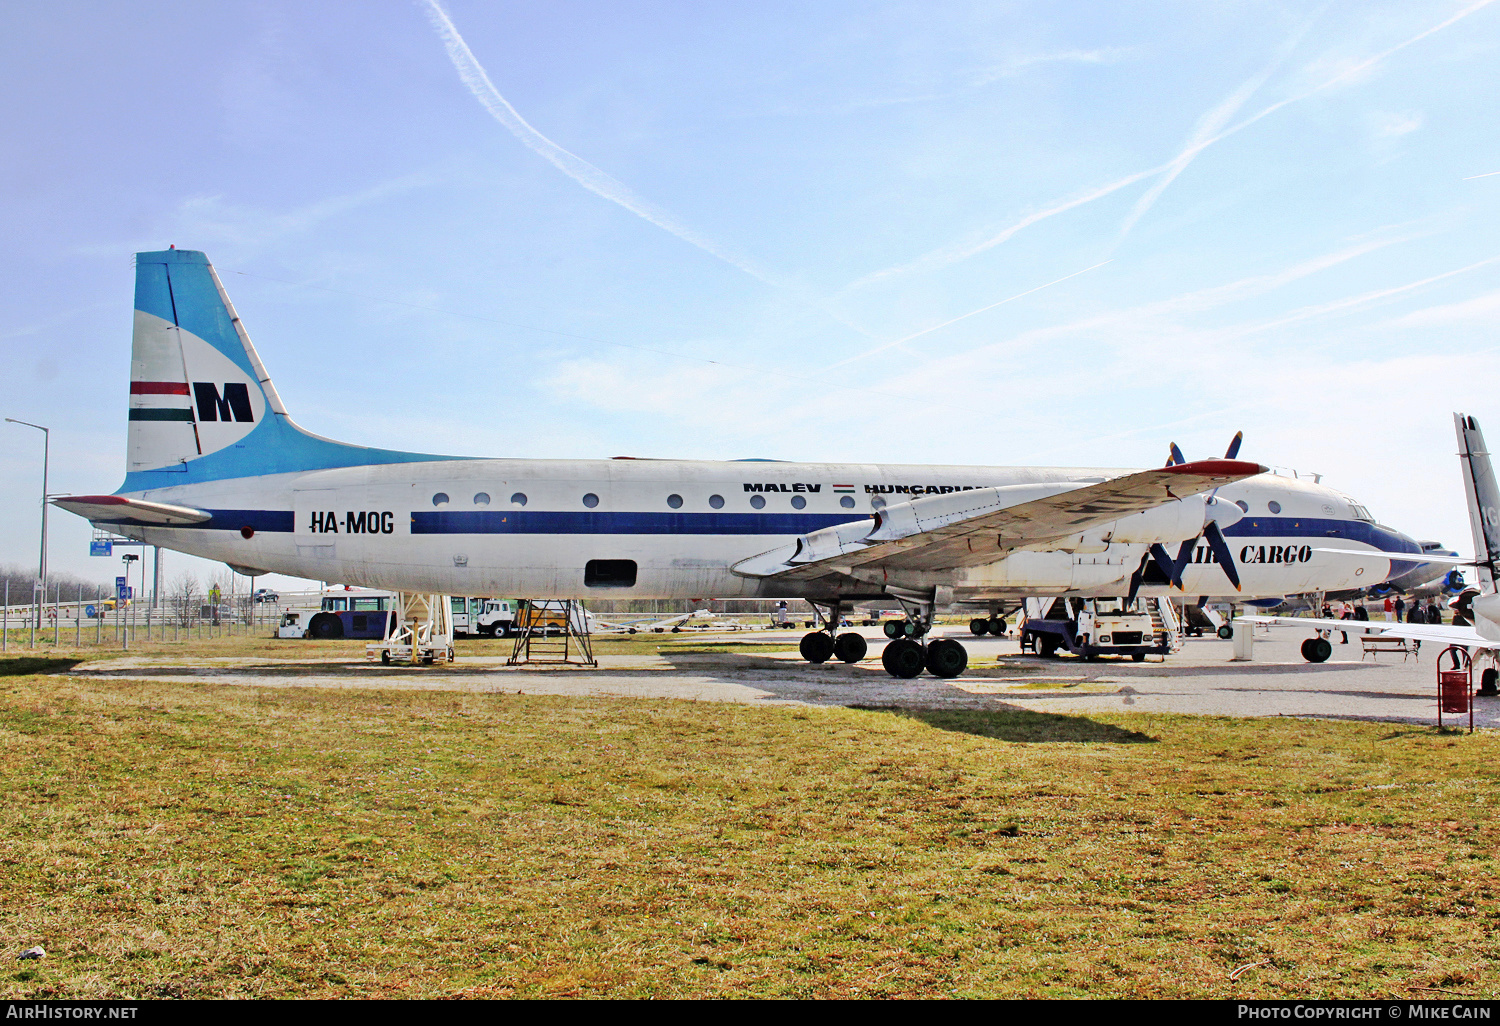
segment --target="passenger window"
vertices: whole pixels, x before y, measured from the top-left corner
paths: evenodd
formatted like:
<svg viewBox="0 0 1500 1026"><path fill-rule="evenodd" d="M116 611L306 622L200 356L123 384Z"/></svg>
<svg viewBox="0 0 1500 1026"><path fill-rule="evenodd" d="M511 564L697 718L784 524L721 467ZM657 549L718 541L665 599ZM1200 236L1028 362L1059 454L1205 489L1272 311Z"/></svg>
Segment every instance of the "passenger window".
<svg viewBox="0 0 1500 1026"><path fill-rule="evenodd" d="M528 501L527 497L524 493L516 492L510 498L510 502L515 505L524 507Z"/></svg>
<svg viewBox="0 0 1500 1026"><path fill-rule="evenodd" d="M450 500L448 494L440 492L433 495L432 502L434 506L440 506L448 504Z"/></svg>
<svg viewBox="0 0 1500 1026"><path fill-rule="evenodd" d="M599 503L599 499L597 495L593 493L586 493L582 499L583 505L588 508L593 508L597 507Z"/></svg>
<svg viewBox="0 0 1500 1026"><path fill-rule="evenodd" d="M671 509L678 509L682 507L684 500L679 494L670 494L667 499L667 503Z"/></svg>
<svg viewBox="0 0 1500 1026"><path fill-rule="evenodd" d="M843 495L840 500L840 504L843 508L852 509L856 506L856 502L852 495Z"/></svg>
<svg viewBox="0 0 1500 1026"><path fill-rule="evenodd" d="M871 499L871 508L878 510L883 509L887 504L883 497L880 496L876 496Z"/></svg>
<svg viewBox="0 0 1500 1026"><path fill-rule="evenodd" d="M488 506L491 500L490 495L486 492L477 492L473 498L473 504L477 506Z"/></svg>
<svg viewBox="0 0 1500 1026"><path fill-rule="evenodd" d="M1248 513L1248 503L1243 500L1236 500L1235 504L1242 510L1242 512Z"/></svg>
<svg viewBox="0 0 1500 1026"><path fill-rule="evenodd" d="M791 500L792 507L799 510L804 509L807 503L804 496L798 495L794 495Z"/></svg>
<svg viewBox="0 0 1500 1026"><path fill-rule="evenodd" d="M715 494L710 496L709 500L709 505L714 509L722 509L725 503L724 498L720 495Z"/></svg>
<svg viewBox="0 0 1500 1026"><path fill-rule="evenodd" d="M751 496L750 503L753 508L758 510L764 508L766 501L762 495L756 494Z"/></svg>
<svg viewBox="0 0 1500 1026"><path fill-rule="evenodd" d="M1278 514L1281 512L1282 508L1279 502L1273 500L1268 503L1268 510L1273 514Z"/></svg>

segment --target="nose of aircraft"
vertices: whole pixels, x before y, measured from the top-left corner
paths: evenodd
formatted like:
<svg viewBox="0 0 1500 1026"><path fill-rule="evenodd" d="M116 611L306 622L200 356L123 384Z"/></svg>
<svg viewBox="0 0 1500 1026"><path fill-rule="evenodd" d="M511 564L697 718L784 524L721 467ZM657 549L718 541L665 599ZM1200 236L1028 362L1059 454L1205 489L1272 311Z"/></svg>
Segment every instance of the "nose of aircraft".
<svg viewBox="0 0 1500 1026"><path fill-rule="evenodd" d="M1402 560L1392 559L1390 572L1383 583L1406 591L1427 581L1424 572L1429 577L1440 576L1446 567L1417 560ZM1423 550L1417 541L1401 532L1380 525L1377 529L1376 544L1384 551L1391 553L1407 553L1420 554ZM1424 578L1419 582L1411 583L1418 577Z"/></svg>

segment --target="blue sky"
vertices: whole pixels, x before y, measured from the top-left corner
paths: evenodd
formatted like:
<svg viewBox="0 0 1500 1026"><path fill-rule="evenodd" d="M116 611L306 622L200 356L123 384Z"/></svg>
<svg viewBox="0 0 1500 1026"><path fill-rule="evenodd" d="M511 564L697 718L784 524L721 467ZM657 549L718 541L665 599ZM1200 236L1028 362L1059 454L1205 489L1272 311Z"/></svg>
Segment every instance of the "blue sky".
<svg viewBox="0 0 1500 1026"><path fill-rule="evenodd" d="M173 244L210 254L295 419L311 430L357 443L472 455L561 457L638 456L1120 466L1157 465L1173 440L1191 456L1216 455L1243 428L1246 458L1318 472L1404 532L1470 549L1449 413L1469 411L1495 434L1500 309L1499 3L1438 1L1288 3L473 3L299 4L266 2L9 5L0 15L1 207L12 243L0 259L0 413L53 427L53 490L109 492L123 479L133 252ZM3 424L0 562L33 562L41 456L37 433ZM115 567L87 557L87 525L54 514L52 565L107 579Z"/></svg>

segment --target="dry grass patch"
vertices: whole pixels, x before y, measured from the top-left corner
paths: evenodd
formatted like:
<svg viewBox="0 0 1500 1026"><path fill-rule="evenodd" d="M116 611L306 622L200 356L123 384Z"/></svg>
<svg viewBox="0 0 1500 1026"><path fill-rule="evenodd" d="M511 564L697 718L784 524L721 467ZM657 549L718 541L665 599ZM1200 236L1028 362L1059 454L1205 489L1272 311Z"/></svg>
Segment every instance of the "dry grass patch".
<svg viewBox="0 0 1500 1026"><path fill-rule="evenodd" d="M0 861L0 927L13 953L40 942L50 954L0 975L4 997L587 995L651 996L1304 996L1490 994L1495 990L1494 793L1497 739L1391 725L1160 716L776 707L460 693L257 689L16 674L0 675Z"/></svg>

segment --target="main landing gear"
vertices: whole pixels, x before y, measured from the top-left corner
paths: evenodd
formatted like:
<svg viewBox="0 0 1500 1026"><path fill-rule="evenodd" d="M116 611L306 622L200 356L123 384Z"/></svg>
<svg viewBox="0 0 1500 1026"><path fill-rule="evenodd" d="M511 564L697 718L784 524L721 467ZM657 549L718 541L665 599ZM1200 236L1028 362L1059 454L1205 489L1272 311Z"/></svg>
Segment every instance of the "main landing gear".
<svg viewBox="0 0 1500 1026"><path fill-rule="evenodd" d="M905 679L916 678L925 670L934 676L946 679L956 677L966 669L968 659L965 647L955 640L946 638L925 641L933 623L933 610L931 601L909 600L902 598L901 603L907 615L904 619L885 621L884 630L889 640L881 654L882 666L894 677ZM800 639L799 651L803 658L815 666L834 658L853 665L868 655L868 643L864 637L854 632L838 633L842 610L841 605L812 603L821 626Z"/></svg>
<svg viewBox="0 0 1500 1026"><path fill-rule="evenodd" d="M813 607L822 625L819 629L804 636L799 646L801 656L812 664L820 664L834 657L846 663L856 663L863 659L868 651L868 644L861 635L854 633L838 633L838 626L841 621L841 605L836 603L829 607L826 614L823 606L814 603Z"/></svg>
<svg viewBox="0 0 1500 1026"><path fill-rule="evenodd" d="M884 630L890 639L882 654L882 665L892 676L903 679L913 679L925 669L934 676L947 679L959 676L967 666L967 653L963 645L953 639L939 638L923 643L931 628L935 611L930 600L909 599L898 598L906 614L906 619L887 621Z"/></svg>

